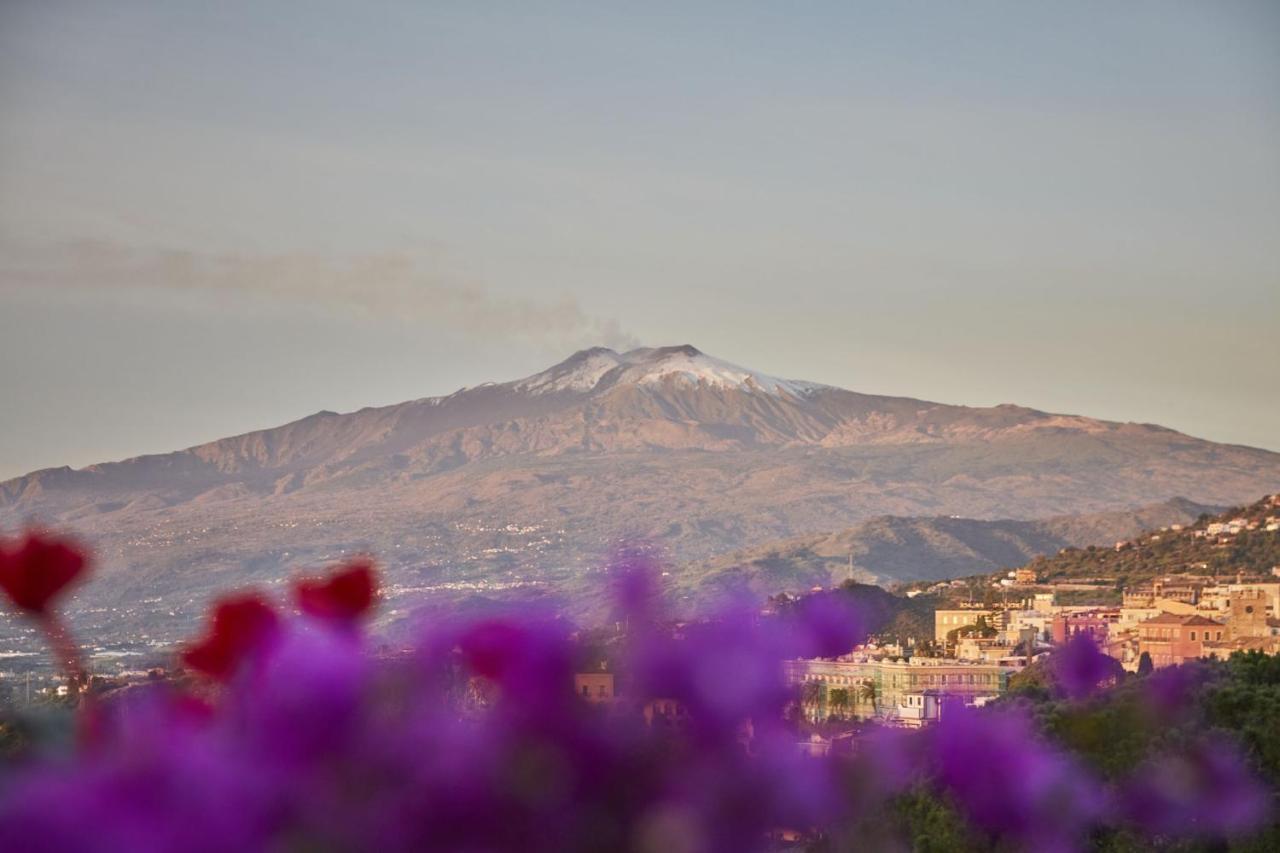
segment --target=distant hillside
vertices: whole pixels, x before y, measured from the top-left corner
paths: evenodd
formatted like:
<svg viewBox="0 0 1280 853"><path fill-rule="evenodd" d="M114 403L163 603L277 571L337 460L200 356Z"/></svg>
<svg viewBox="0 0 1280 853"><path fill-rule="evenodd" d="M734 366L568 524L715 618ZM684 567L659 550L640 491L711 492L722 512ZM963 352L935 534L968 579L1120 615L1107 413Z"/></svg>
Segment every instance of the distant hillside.
<svg viewBox="0 0 1280 853"><path fill-rule="evenodd" d="M1118 540L1131 538L1150 528L1194 522L1200 515L1221 510L1179 498L1135 510L1059 516L1037 521L1005 520L988 521L949 517L879 517L840 531L781 540L688 565L679 575L686 595L700 597L710 592L745 589L756 594L769 594L780 590L798 592L817 586L827 587L847 580L884 585L902 582L945 579L980 574L1020 566L1041 555L1087 546L1112 545Z"/></svg>
<svg viewBox="0 0 1280 853"><path fill-rule="evenodd" d="M934 631L934 610L945 602L942 598L926 594L909 597L892 593L878 586L846 581L838 587L839 592L855 604L867 635L884 640L901 642L931 638ZM793 596L782 593L769 598L768 607L778 613L785 613L804 601L807 595Z"/></svg>
<svg viewBox="0 0 1280 853"><path fill-rule="evenodd" d="M1214 575L1227 575L1238 572L1265 574L1280 565L1280 530L1266 531L1267 519L1280 517L1280 496L1270 496L1247 506L1234 508L1212 515L1206 514L1180 530L1168 529L1168 525L1152 525L1140 535L1116 538L1124 545L1077 548L1032 560L1029 564L1042 582L1101 577L1128 583L1167 574L1186 572ZM1244 521L1243 529L1218 531L1216 525L1227 525L1236 520Z"/></svg>

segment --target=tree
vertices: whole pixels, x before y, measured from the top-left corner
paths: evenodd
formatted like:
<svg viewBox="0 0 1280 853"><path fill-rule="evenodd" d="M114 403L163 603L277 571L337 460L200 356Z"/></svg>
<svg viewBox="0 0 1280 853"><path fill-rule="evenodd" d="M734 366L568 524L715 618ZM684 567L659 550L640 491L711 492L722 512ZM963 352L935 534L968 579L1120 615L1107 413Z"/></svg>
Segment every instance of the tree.
<svg viewBox="0 0 1280 853"><path fill-rule="evenodd" d="M871 679L867 679L860 685L859 695L862 700L870 704L872 708L873 715L878 715L878 709L877 705L878 695L878 689L876 683Z"/></svg>
<svg viewBox="0 0 1280 853"><path fill-rule="evenodd" d="M814 719L819 719L821 715L821 710L826 698L826 685L815 679L811 679L803 684L801 695L803 705L807 708L815 708Z"/></svg>
<svg viewBox="0 0 1280 853"><path fill-rule="evenodd" d="M844 688L833 688L829 694L829 704L834 715L842 718L850 706L850 697L848 689Z"/></svg>
<svg viewBox="0 0 1280 853"><path fill-rule="evenodd" d="M948 644L953 644L960 638L974 636L982 638L991 638L997 636L999 632L994 626L988 625L985 617L980 615L975 622L955 629L947 633L946 637Z"/></svg>
<svg viewBox="0 0 1280 853"><path fill-rule="evenodd" d="M1154 668L1153 662L1149 653L1144 650L1140 656L1137 668L1137 675L1141 676L1145 676L1149 675L1153 672Z"/></svg>

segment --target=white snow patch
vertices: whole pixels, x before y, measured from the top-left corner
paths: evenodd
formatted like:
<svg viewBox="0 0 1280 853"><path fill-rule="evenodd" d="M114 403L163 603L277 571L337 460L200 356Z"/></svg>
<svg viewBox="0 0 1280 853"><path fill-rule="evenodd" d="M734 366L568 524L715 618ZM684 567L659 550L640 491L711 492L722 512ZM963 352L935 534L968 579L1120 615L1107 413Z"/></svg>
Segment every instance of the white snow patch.
<svg viewBox="0 0 1280 853"><path fill-rule="evenodd" d="M595 350L584 353L582 358L572 358L568 361L516 383L515 389L535 393L544 393L562 391L574 391L583 392L593 390L604 375L622 363L622 358L616 353L610 350Z"/></svg>
<svg viewBox="0 0 1280 853"><path fill-rule="evenodd" d="M605 376L618 369L623 368L608 384L610 388L629 385L647 386L670 382L680 385L717 387L780 395L803 396L827 387L817 383L780 379L709 356L691 347L672 347L661 349L640 349L621 354L603 348L581 352L559 365L514 383L514 389L530 393L545 393L562 391L589 392L597 388Z"/></svg>
<svg viewBox="0 0 1280 853"><path fill-rule="evenodd" d="M699 385L762 392L776 395L785 393L794 396L802 396L825 386L814 383L782 379L735 365L701 353L675 352L650 363L640 363L626 369L619 380L619 384L649 385L672 381L678 384Z"/></svg>

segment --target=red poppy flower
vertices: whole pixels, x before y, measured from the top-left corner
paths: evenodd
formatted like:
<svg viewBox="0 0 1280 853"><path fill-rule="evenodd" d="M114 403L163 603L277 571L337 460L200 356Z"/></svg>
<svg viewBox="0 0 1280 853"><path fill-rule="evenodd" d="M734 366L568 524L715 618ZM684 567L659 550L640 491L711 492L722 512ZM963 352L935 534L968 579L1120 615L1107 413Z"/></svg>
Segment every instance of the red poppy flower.
<svg viewBox="0 0 1280 853"><path fill-rule="evenodd" d="M29 532L24 540L15 548L8 548L0 541L0 586L18 608L39 615L46 614L55 598L87 569L88 563L85 553L72 543L37 532Z"/></svg>
<svg viewBox="0 0 1280 853"><path fill-rule="evenodd" d="M278 624L278 617L271 605L255 592L221 600L215 608L211 630L204 639L191 646L183 653L182 658L186 665L216 679L225 681L231 677L244 659L274 634Z"/></svg>
<svg viewBox="0 0 1280 853"><path fill-rule="evenodd" d="M371 610L376 599L376 579L372 562L362 557L336 567L326 578L306 578L297 580L294 585L295 598L302 611L313 616L341 621L354 621Z"/></svg>

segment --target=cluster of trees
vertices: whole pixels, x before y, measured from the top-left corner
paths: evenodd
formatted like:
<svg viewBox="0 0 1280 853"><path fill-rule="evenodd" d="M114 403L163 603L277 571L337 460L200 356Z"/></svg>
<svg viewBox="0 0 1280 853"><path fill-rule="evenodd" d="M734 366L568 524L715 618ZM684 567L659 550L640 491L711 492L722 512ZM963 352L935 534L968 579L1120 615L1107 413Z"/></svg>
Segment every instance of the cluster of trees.
<svg viewBox="0 0 1280 853"><path fill-rule="evenodd" d="M798 695L794 700L798 710L804 713L798 717L825 719L830 724L848 719L855 709L855 705L860 704L866 708L869 716L877 715L879 708L878 703L880 696L879 688L874 679L868 678L851 689L847 687L828 688L822 681L810 680L799 686Z"/></svg>
<svg viewBox="0 0 1280 853"><path fill-rule="evenodd" d="M1000 632L995 627L988 624L985 616L979 615L974 623L968 624L949 631L946 636L947 644L952 646L961 638L977 637L987 639L997 636Z"/></svg>

